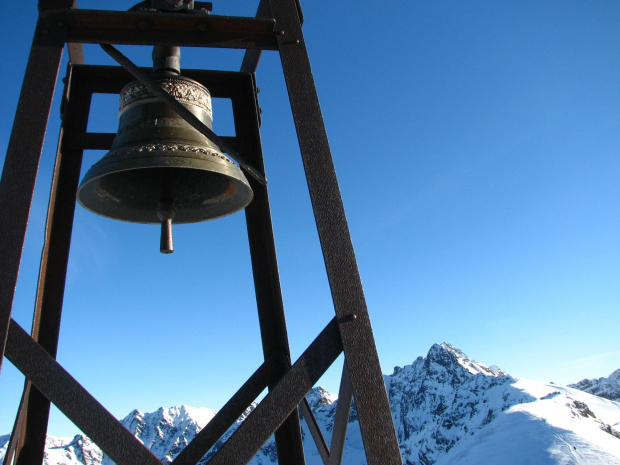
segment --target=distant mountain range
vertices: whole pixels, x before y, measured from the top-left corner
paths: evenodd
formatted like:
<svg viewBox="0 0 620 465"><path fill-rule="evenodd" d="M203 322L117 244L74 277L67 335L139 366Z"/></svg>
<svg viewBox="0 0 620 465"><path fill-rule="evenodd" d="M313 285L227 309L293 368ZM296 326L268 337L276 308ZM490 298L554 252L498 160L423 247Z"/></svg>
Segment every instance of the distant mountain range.
<svg viewBox="0 0 620 465"><path fill-rule="evenodd" d="M620 401L620 368L612 373L609 377L605 378L591 379L583 379L577 383L568 385L570 387L574 388L611 400Z"/></svg>
<svg viewBox="0 0 620 465"><path fill-rule="evenodd" d="M458 349L445 343L432 345L426 357L418 357L411 365L395 368L394 374L384 376L404 465L620 465L620 369L605 378L581 381L568 387L514 378L497 367L483 365L471 359ZM214 416L215 412L207 408L178 406L149 413L133 411L122 420L123 425L165 463L169 463ZM44 465L109 465L113 464L90 439L81 434L71 439L48 437ZM326 439L330 443L337 397L318 386L309 393L308 400ZM366 463L357 416L353 407L349 423L343 465L362 465ZM321 465L322 461L304 421L301 422L307 465ZM274 440L270 439L250 463L254 465L267 465L277 463ZM251 411L251 407L199 463L204 465ZM8 436L0 436L0 465L8 443Z"/></svg>

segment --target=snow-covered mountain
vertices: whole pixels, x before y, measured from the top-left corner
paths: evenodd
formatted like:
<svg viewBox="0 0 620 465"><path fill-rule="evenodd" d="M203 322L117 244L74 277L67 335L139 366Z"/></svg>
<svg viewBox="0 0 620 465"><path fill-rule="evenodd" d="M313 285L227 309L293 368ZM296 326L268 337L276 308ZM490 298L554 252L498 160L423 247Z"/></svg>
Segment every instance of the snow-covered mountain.
<svg viewBox="0 0 620 465"><path fill-rule="evenodd" d="M44 458L44 465L97 465L101 464L103 455L102 450L87 437L82 435L77 435L73 438L58 438L51 436L47 436ZM0 437L0 465L3 463L10 436L6 435Z"/></svg>
<svg viewBox="0 0 620 465"><path fill-rule="evenodd" d="M176 456L217 413L209 408L194 408L183 405L166 409L161 408L151 413L143 413L135 409L120 422L130 431L159 458L165 463L171 463ZM105 454L101 465L115 465Z"/></svg>
<svg viewBox="0 0 620 465"><path fill-rule="evenodd" d="M574 388L514 378L495 366L488 367L471 359L457 349L446 343L433 345L425 357L418 357L411 365L395 368L393 374L384 377L404 463L408 465L530 465L620 465L620 403ZM131 431L165 463L169 463L215 414L211 409L180 406L145 414L134 410L121 422ZM112 465L111 461L87 438L79 435L72 439L48 438L45 465ZM326 439L330 443L337 398L319 386L308 395L308 400ZM349 423L343 465L364 465L365 458L357 416L353 407ZM302 431L308 465L321 465L322 461L306 426L302 420ZM252 461L251 465L277 464L274 440L270 439ZM608 378L593 380L587 385L583 381L573 386L612 386L618 386L619 369ZM252 409L252 406L224 436L221 441L227 439ZM0 442L0 463L8 441L8 436L2 436ZM201 460L200 465L206 464L221 442ZM595 392L610 392L606 387Z"/></svg>
<svg viewBox="0 0 620 465"><path fill-rule="evenodd" d="M590 379L584 379L575 384L571 384L568 386L611 400L620 401L620 368L606 378Z"/></svg>

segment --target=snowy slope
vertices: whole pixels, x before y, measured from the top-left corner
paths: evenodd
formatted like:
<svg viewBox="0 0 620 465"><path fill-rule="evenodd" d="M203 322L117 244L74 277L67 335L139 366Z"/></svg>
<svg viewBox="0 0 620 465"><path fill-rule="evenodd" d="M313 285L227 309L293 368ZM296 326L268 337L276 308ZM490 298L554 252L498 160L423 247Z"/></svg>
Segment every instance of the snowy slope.
<svg viewBox="0 0 620 465"><path fill-rule="evenodd" d="M514 378L495 366L488 367L471 359L461 351L448 344L434 344L425 357L418 357L411 365L395 368L392 375L384 377L404 463L408 465L531 465L620 465L620 403L572 388ZM122 420L123 425L133 433L165 463L170 463L182 449L216 414L210 409L178 406L146 414L135 410ZM87 438L79 435L72 439L48 439L45 465L112 465L111 461ZM330 443L337 402L337 397L318 386L310 392L307 398L326 439ZM349 423L343 465L364 465L366 461L356 411L353 407ZM275 444L272 437L251 461L250 465L268 465L277 463ZM308 465L322 465L322 461L303 420L302 432ZM199 463L204 465L252 410L252 405ZM9 436L0 438L0 460L4 453Z"/></svg>
<svg viewBox="0 0 620 465"><path fill-rule="evenodd" d="M606 378L590 379L584 379L574 384L568 386L574 388L611 400L620 401L620 368Z"/></svg>
<svg viewBox="0 0 620 465"><path fill-rule="evenodd" d="M48 437L46 443L46 449L44 459L46 463L57 465L72 465L76 464L93 465L97 465L101 463L103 453L88 437L80 435L76 435L73 439L66 441L62 439L58 440Z"/></svg>
<svg viewBox="0 0 620 465"><path fill-rule="evenodd" d="M433 345L426 357L417 358L411 366L396 367L392 376L384 376L404 462L408 465L494 465L500 463L504 465L620 465L620 404L565 387L513 378L496 367L486 367L468 357L461 351L446 343ZM343 464L348 465L365 464L358 422L350 422ZM329 444L336 402L313 410ZM322 463L315 448L309 443L304 443L309 465L318 465Z"/></svg>
<svg viewBox="0 0 620 465"><path fill-rule="evenodd" d="M519 379L513 386L539 398L535 401L513 406L500 414L494 421L475 434L464 439L434 465L464 465L500 463L504 465L620 465L620 404L569 388Z"/></svg>
<svg viewBox="0 0 620 465"><path fill-rule="evenodd" d="M482 428L489 423L502 411L516 404L535 400L531 396L512 386L515 380L498 369L493 370L470 359L458 349L444 343L432 345L426 357L418 357L413 364L402 368L397 367L392 375L385 379L403 458L412 464L433 464L464 437Z"/></svg>

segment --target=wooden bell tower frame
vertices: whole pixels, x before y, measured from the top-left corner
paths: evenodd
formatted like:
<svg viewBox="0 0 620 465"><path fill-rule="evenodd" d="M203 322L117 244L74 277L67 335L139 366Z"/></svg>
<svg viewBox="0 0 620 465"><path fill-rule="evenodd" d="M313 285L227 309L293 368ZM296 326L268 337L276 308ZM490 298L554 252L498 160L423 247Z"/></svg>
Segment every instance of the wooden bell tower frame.
<svg viewBox="0 0 620 465"><path fill-rule="evenodd" d="M260 141L255 72L262 49L277 51L281 60L336 314L297 361L291 363L276 259L267 188L248 176L255 197L245 211L265 361L176 459L174 465L195 464L267 386L270 392L208 463L212 465L246 464L274 433L280 465L305 464L298 411L303 413L325 465L338 465L341 461L351 402L354 396L368 465L390 465L402 463L366 305L302 31L302 12L296 0L260 0L256 18L226 17L181 13L125 12L78 9L75 0L39 0L39 16L0 184L0 364L5 355L27 378L4 465L42 464L50 402L54 404L119 465L161 465L160 461L129 432L55 360L75 204L83 151L87 149L108 150L115 134L90 133L86 130L93 93L116 93L133 78L124 68L84 65L82 43L146 45L170 45L246 49L240 72L184 70L183 74L206 85L214 96L232 99L236 136L225 140L262 173L264 169ZM46 128L65 43L70 56L61 111L62 123L52 184L31 336L10 317L26 230ZM331 446L327 445L309 409L304 396L343 351L345 361Z"/></svg>

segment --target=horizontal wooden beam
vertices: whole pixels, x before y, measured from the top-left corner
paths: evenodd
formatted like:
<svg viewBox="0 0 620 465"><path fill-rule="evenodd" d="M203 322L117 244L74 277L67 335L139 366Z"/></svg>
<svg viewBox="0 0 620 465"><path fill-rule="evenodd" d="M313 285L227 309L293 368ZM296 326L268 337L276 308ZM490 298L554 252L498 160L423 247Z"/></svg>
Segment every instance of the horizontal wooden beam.
<svg viewBox="0 0 620 465"><path fill-rule="evenodd" d="M136 45L169 45L245 49L278 50L274 32L275 21L270 18L255 18L216 16L204 14L89 10L81 9L50 12L42 18L50 27L60 24L68 24L66 43L102 43Z"/></svg>

